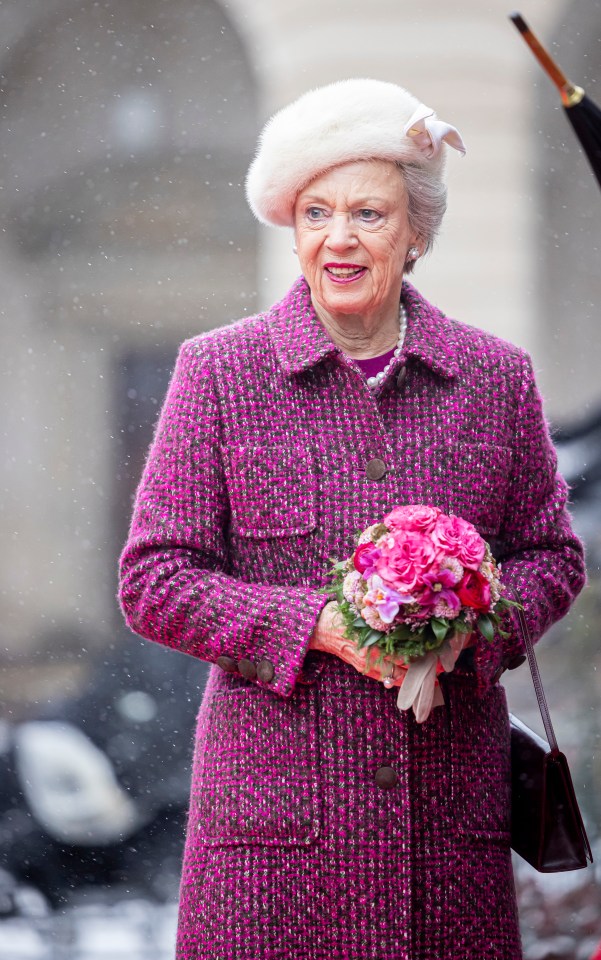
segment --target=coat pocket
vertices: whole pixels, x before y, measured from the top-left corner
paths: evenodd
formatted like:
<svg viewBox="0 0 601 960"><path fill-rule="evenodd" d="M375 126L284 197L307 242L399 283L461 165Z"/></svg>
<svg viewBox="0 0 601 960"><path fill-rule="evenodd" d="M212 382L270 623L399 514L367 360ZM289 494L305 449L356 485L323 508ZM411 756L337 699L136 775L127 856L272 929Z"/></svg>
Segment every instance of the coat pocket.
<svg viewBox="0 0 601 960"><path fill-rule="evenodd" d="M311 844L320 834L321 810L318 768L316 689L307 687L301 688L290 698L284 699L249 685L214 695L204 703L199 719L199 735L192 793L192 816L196 823L199 841L210 846L248 844L294 846Z"/></svg>
<svg viewBox="0 0 601 960"><path fill-rule="evenodd" d="M235 446L226 451L232 532L242 537L257 538L285 537L307 533L316 527L316 477L313 459L309 451L281 446Z"/></svg>

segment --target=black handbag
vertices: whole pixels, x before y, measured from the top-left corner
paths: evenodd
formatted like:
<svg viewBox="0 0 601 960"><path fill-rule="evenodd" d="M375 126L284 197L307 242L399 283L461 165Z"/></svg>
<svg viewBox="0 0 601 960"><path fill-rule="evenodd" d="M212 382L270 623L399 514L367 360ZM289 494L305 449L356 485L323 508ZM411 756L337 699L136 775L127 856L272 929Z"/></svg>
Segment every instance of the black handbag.
<svg viewBox="0 0 601 960"><path fill-rule="evenodd" d="M585 868L588 861L592 862L592 854L575 793L566 757L559 749L552 725L533 646L522 609L516 607L543 723L548 741L540 737L517 718L511 715L511 847L539 872L546 873L567 871Z"/></svg>

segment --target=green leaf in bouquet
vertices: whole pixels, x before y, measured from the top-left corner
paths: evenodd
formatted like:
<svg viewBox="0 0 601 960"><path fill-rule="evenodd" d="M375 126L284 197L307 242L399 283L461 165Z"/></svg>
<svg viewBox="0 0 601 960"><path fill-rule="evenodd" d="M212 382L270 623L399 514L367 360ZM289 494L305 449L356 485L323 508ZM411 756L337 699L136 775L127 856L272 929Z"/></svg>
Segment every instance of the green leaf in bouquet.
<svg viewBox="0 0 601 960"><path fill-rule="evenodd" d="M394 641L392 641L389 634L383 634L380 641L379 648L382 652L384 656L390 656L395 654L395 646Z"/></svg>
<svg viewBox="0 0 601 960"><path fill-rule="evenodd" d="M464 634L468 634L473 632L473 625L466 622L461 615L454 620L452 624L454 632Z"/></svg>
<svg viewBox="0 0 601 960"><path fill-rule="evenodd" d="M407 624L400 624L391 631L388 635L392 640L396 640L400 641L405 640L410 638L414 635L409 625Z"/></svg>
<svg viewBox="0 0 601 960"><path fill-rule="evenodd" d="M449 623L445 619L433 617L430 622L431 628L438 643L442 644L449 630Z"/></svg>
<svg viewBox="0 0 601 960"><path fill-rule="evenodd" d="M425 631L421 631L419 635L415 635L414 638L408 641L403 645L402 654L403 657L407 663L424 655L428 649L424 636Z"/></svg>
<svg viewBox="0 0 601 960"><path fill-rule="evenodd" d="M511 600L505 597L501 597L501 599L497 602L496 607L499 609L515 608L523 610L524 609L522 604L516 601Z"/></svg>
<svg viewBox="0 0 601 960"><path fill-rule="evenodd" d="M379 641L382 636L381 632L372 628L367 635L363 645L369 647L373 646Z"/></svg>
<svg viewBox="0 0 601 960"><path fill-rule="evenodd" d="M485 614L480 614L477 621L477 626L484 639L492 643L494 639L494 625L490 617Z"/></svg>
<svg viewBox="0 0 601 960"><path fill-rule="evenodd" d="M359 629L367 627L368 625L362 617L358 616L352 622L352 628Z"/></svg>

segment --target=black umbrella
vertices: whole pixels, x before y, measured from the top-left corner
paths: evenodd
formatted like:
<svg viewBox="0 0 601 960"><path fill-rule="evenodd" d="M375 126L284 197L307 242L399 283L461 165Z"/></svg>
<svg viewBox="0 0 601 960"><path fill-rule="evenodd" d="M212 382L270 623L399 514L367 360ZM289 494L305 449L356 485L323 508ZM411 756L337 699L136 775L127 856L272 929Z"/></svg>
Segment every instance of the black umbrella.
<svg viewBox="0 0 601 960"><path fill-rule="evenodd" d="M567 116L588 159L599 184L601 187L601 110L585 93L582 88L571 83L531 31L520 13L512 13L510 18L523 37L542 67L560 91L562 102Z"/></svg>

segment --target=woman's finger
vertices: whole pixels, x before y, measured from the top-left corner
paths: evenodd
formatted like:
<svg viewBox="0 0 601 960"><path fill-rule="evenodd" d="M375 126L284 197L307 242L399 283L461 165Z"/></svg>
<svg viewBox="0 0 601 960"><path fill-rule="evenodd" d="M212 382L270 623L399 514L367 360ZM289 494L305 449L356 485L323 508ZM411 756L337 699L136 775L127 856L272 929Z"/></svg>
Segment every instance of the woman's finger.
<svg viewBox="0 0 601 960"><path fill-rule="evenodd" d="M370 665L368 669L362 671L368 676L373 679L384 683L386 687L401 686L406 672L406 667L403 661L398 661L390 658L386 658L381 663L377 663L374 658L373 665Z"/></svg>
<svg viewBox="0 0 601 960"><path fill-rule="evenodd" d="M367 648L359 650L354 643L344 636L343 631L344 626L337 603L329 603L324 608L318 622L318 629L313 638L312 647L339 657L359 672L381 683L389 675L392 679L392 686L398 686L402 683L405 672L404 663L389 657L380 662L376 653Z"/></svg>

